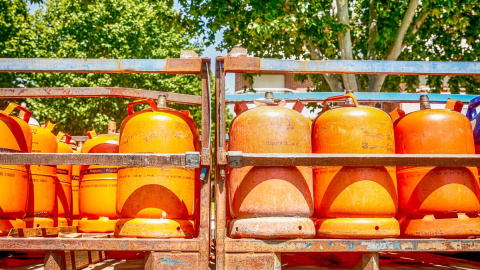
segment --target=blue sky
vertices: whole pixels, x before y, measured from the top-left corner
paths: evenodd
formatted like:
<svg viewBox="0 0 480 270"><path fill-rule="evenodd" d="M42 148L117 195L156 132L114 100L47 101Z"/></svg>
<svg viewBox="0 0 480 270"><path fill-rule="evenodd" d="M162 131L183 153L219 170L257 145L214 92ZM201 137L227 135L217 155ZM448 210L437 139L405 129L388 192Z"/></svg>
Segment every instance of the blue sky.
<svg viewBox="0 0 480 270"><path fill-rule="evenodd" d="M223 37L223 33L220 32L216 34L215 39L215 44L205 48L204 53L200 56L204 57L208 57L213 60L212 61L212 73L215 74L215 57L223 55L227 55L228 51L222 51L220 52L216 50L217 45L220 43ZM234 79L234 74L228 74L226 78L226 83L227 93L233 93L234 91L235 80ZM40 4L29 4L28 7L30 11L30 13L32 13L39 8ZM179 11L181 10L181 6L179 5L178 1L174 0L174 8Z"/></svg>

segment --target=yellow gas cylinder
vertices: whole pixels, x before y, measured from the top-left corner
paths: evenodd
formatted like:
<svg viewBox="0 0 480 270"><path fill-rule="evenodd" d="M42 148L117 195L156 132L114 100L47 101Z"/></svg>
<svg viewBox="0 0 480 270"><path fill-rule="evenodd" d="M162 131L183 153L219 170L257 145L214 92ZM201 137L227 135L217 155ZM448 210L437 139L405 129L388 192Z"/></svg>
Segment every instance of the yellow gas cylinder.
<svg viewBox="0 0 480 270"><path fill-rule="evenodd" d="M118 175L117 198L117 213L120 218L115 229L115 235L119 237L182 238L195 237L197 233L197 225L193 222L198 216L199 175L197 170L181 167L126 166L119 168ZM182 154L192 151L199 151L199 142L198 127L187 111L182 112L166 107L165 96L159 98L159 106L156 105L153 99L136 101L128 104L128 116L121 124L119 153L145 153ZM134 113L133 105L148 103L150 108Z"/></svg>
<svg viewBox="0 0 480 270"><path fill-rule="evenodd" d="M94 165L86 165L81 168L80 198L80 214L82 218L78 226L79 231L88 233L93 232L114 232L117 219L116 206L117 176L118 166ZM109 132L114 131L111 133L97 136L95 129L86 133L90 139L82 146L82 153L118 153L119 135L115 133L115 122L109 122Z"/></svg>
<svg viewBox="0 0 480 270"><path fill-rule="evenodd" d="M55 212L56 216L55 220L56 226L67 226L71 225L70 215L71 216L70 210L72 203L72 165L57 165L56 190L56 194L57 200ZM73 153L73 152L69 145L71 138L71 136L60 131L57 136L58 144L58 153Z"/></svg>
<svg viewBox="0 0 480 270"><path fill-rule="evenodd" d="M22 165L0 165L0 236L6 235L13 228L25 228L25 222L20 219L24 218L27 212L28 192L29 181L28 174L28 166ZM31 152L32 140L32 134L31 130L27 124L31 115L30 111L14 103L10 103L4 111L0 111L0 153L18 153L20 152L27 153ZM12 113L16 108L24 112L22 119L15 116Z"/></svg>
<svg viewBox="0 0 480 270"><path fill-rule="evenodd" d="M307 166L270 167L254 166L229 169L227 181L229 209L232 219L229 223L229 235L233 238L260 238L264 239L281 238L313 238L315 234L315 228L311 217L313 213L313 191L312 168ZM241 151L245 153L311 153L311 144L310 125L306 117L301 114L304 105L300 103L292 109L284 107L287 103L283 101L275 103L271 92L267 92L265 100L256 100L256 108L248 109L244 102L236 104L236 118L231 122L229 136L229 151Z"/></svg>
<svg viewBox="0 0 480 270"><path fill-rule="evenodd" d="M57 169L55 165L30 165L31 173L31 181L29 191L29 203L27 216L25 220L27 228L48 227L54 227L54 211L56 198L55 197L55 182ZM33 134L32 139L32 152L41 153L56 153L58 144L52 131L55 125L49 121L44 126L40 127L41 126L30 125Z"/></svg>
<svg viewBox="0 0 480 270"><path fill-rule="evenodd" d="M314 167L314 194L317 237L340 238L378 238L395 237L400 234L399 224L395 217L398 203L397 192L396 171L394 167L342 166ZM388 114L378 109L367 106L359 106L353 93L339 96L330 97L324 101L323 111L315 120L312 129L312 153L333 154L395 154L395 149L393 125ZM341 99L347 100L346 105L327 109L327 102Z"/></svg>
<svg viewBox="0 0 480 270"><path fill-rule="evenodd" d="M79 199L78 195L79 191L80 169L80 165L72 165L72 200L70 214L71 212L71 217L72 226L78 226L78 223L80 219L79 206ZM81 151L77 145L76 141L72 140L71 140L69 144L70 148L72 149L73 153L80 153Z"/></svg>

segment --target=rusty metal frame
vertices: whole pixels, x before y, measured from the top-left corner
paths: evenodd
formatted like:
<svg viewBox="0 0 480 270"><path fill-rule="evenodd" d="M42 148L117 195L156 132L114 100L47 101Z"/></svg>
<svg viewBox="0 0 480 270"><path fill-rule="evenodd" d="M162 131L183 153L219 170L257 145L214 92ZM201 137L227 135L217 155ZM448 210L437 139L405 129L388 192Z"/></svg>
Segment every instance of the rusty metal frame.
<svg viewBox="0 0 480 270"><path fill-rule="evenodd" d="M210 70L210 58L200 58L194 51L182 51L180 58L172 59L17 59L0 59L0 72L55 72L78 73L152 73L175 74L196 74L201 76L202 86L202 95L198 96L129 88L113 87L34 88L0 88L0 98L25 98L106 97L137 98L157 98L161 94L165 94L169 102L194 105L200 105L202 109L202 133L200 138L202 145L200 153L173 154L104 154L84 156L80 154L71 155L67 154L44 154L34 153L24 154L0 153L0 164L82 164L86 163L121 165L139 165L156 166L175 165L197 167L202 167L203 180L200 185L200 192L198 222L198 237L191 239L145 239L123 238L110 239L80 238L16 238L0 237L0 250L50 250L46 257L46 269L61 269L62 266L57 257L50 255L67 250L123 250L148 251L148 258L160 258L164 256L175 255L177 259L182 260L182 252L187 252L184 257L186 261L194 260L199 269L208 269L210 252L210 213L211 191L210 172L212 149L210 144L211 128L211 106L209 74ZM154 263L149 259L145 269L158 269L158 264ZM77 136L77 140L84 140L85 136Z"/></svg>
<svg viewBox="0 0 480 270"><path fill-rule="evenodd" d="M216 111L216 168L215 173L216 231L215 236L217 270L229 269L242 265L258 268L281 269L281 253L316 252L359 252L363 254L363 264L360 269L378 269L378 251L441 252L480 251L480 239L376 239L370 240L348 239L311 239L277 240L233 239L227 236L227 204L226 167L257 166L312 166L316 165L329 166L347 165L354 166L368 165L391 166L480 166L480 157L472 155L366 155L344 154L261 154L234 152L226 152L226 105L239 101L251 102L260 96L256 94L225 96L225 73L315 73L398 74L463 75L480 75L480 63L466 62L409 62L387 61L297 61L249 57L243 48L235 48L225 57L216 57L215 101ZM358 93L361 101L374 102L418 102L418 95L393 93ZM291 101L319 102L339 93L301 93L297 94L279 94L278 97ZM445 103L449 95L427 94L436 103ZM466 103L469 97L462 97Z"/></svg>

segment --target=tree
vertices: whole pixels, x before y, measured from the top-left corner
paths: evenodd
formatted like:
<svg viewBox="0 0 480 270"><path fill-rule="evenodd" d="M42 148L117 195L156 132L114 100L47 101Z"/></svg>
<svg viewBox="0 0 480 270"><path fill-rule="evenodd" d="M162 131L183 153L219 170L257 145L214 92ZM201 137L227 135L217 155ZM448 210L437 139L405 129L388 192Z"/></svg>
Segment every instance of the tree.
<svg viewBox="0 0 480 270"><path fill-rule="evenodd" d="M181 49L193 49L200 54L200 45L191 44L188 33L180 27L179 14L173 10L172 1L100 0L86 2L71 0L50 0L44 2L44 7L36 11L30 28L35 43L29 51L15 57L68 58L103 58L124 59L129 58L148 59L179 58ZM60 99L28 99L27 104L41 124L50 119L57 124L57 128L73 135L84 135L86 131L94 128L99 132L106 132L107 122L114 119L119 125L126 116L126 104L129 100L113 98L64 98ZM130 74L78 74L56 73L33 73L18 75L27 87L51 87L116 86L201 95L201 81L198 75ZM196 120L200 122L200 108L196 106L188 106ZM186 110L187 106L176 106Z"/></svg>
<svg viewBox="0 0 480 270"><path fill-rule="evenodd" d="M213 42L215 33L223 30L224 38L219 48L229 50L235 46L241 46L257 56L262 57L288 58L322 60L326 59L387 60L404 60L479 61L480 0L407 0L395 1L361 0L350 1L346 0L273 0L269 1L259 0L201 0L180 0L183 6L183 13L188 26L202 32ZM338 75L326 74L312 78L320 90L343 91L347 89L358 91L364 89L375 92L383 90L396 90L401 79L411 85L419 77L411 76L361 75ZM449 82L455 92L459 86L465 86L470 93L479 87L480 83L472 77L456 77ZM428 82L440 89L442 77L430 76Z"/></svg>
<svg viewBox="0 0 480 270"><path fill-rule="evenodd" d="M0 57L27 57L28 52L31 52L31 48L34 46L33 33L30 27L32 20L28 13L28 9L25 1L17 0L0 0ZM5 87L17 87L23 83L14 73L0 73L0 86ZM3 109L4 105L0 108Z"/></svg>

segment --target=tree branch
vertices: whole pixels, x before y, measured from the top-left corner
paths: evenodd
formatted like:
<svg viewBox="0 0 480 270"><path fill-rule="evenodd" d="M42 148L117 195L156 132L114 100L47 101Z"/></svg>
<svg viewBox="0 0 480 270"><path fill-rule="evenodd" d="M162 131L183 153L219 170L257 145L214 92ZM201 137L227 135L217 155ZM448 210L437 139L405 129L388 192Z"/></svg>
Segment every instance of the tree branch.
<svg viewBox="0 0 480 270"><path fill-rule="evenodd" d="M336 75L332 74L323 74L324 77L329 86L333 92L343 92L344 90L341 84ZM310 53L312 61L313 60L323 60L327 58L320 52L320 50L315 46L314 46L311 38L307 38L305 46L306 45Z"/></svg>
<svg viewBox="0 0 480 270"><path fill-rule="evenodd" d="M419 0L411 0L408 7L401 24L399 30L398 28L396 39L394 43L386 60L396 60L400 54L403 48L403 44L406 33L412 22L413 18L415 14L415 11L418 6L418 4Z"/></svg>
<svg viewBox="0 0 480 270"><path fill-rule="evenodd" d="M395 41L386 60L397 60L404 47L403 45L406 34L413 20L415 14L415 10L416 10L418 6L419 0L410 0L408 7L401 24L397 32L396 40ZM376 92L380 92L382 86L387 76L388 75L376 75L373 81L369 81L369 91Z"/></svg>
<svg viewBox="0 0 480 270"><path fill-rule="evenodd" d="M338 34L339 45L341 52L341 58L344 60L353 60L352 44L351 40L351 36L349 26L350 24L349 19L349 15L348 0L336 0L337 12L337 18L340 24L346 25L347 27L346 31L340 31ZM358 86L356 80L355 74L345 74L342 75L344 83L345 89L349 90L358 91Z"/></svg>
<svg viewBox="0 0 480 270"><path fill-rule="evenodd" d="M378 33L378 25L377 23L378 17L376 5L376 0L369 0L369 24L368 28L369 30L369 34L367 42L368 43L367 52L367 60L375 60L376 58L376 50L375 43L376 37Z"/></svg>
<svg viewBox="0 0 480 270"><path fill-rule="evenodd" d="M430 12L428 9L427 11L423 10L419 15L415 21L413 27L410 32L412 34L416 34L426 19L430 14Z"/></svg>
<svg viewBox="0 0 480 270"><path fill-rule="evenodd" d="M369 34L367 42L368 43L367 50L367 60L375 60L376 58L376 47L375 45L376 37L378 33L378 26L377 22L378 18L376 3L376 0L369 0L369 23L368 27L369 31ZM376 75L368 75L369 81L367 91L373 91Z"/></svg>

